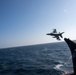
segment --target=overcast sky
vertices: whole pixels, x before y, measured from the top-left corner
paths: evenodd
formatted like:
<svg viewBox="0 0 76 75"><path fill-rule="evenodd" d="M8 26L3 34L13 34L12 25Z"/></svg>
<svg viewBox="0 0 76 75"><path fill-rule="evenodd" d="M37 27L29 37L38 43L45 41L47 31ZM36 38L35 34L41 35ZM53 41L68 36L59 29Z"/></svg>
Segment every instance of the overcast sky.
<svg viewBox="0 0 76 75"><path fill-rule="evenodd" d="M59 42L56 39L46 35L47 33L52 32L52 29L56 28L58 32L66 32L63 35L63 37L69 38L73 40L75 40L76 38L76 0L0 0L0 48L11 47L18 46L22 46L36 44L46 43Z"/></svg>

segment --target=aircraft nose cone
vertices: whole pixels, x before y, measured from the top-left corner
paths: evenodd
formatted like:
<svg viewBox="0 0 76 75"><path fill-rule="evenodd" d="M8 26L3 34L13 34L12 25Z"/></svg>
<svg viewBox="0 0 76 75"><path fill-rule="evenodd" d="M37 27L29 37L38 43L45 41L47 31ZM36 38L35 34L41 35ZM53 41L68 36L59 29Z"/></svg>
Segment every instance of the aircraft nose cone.
<svg viewBox="0 0 76 75"><path fill-rule="evenodd" d="M47 35L51 35L49 32Z"/></svg>
<svg viewBox="0 0 76 75"><path fill-rule="evenodd" d="M45 34L48 35L50 34Z"/></svg>

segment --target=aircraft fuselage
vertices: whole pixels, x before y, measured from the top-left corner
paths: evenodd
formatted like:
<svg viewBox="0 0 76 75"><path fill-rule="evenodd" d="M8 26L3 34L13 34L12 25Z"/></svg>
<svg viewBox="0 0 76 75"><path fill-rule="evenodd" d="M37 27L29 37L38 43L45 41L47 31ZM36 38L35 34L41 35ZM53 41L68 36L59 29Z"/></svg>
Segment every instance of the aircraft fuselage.
<svg viewBox="0 0 76 75"><path fill-rule="evenodd" d="M56 36L58 36L62 33L56 34L58 33L49 33L46 35Z"/></svg>

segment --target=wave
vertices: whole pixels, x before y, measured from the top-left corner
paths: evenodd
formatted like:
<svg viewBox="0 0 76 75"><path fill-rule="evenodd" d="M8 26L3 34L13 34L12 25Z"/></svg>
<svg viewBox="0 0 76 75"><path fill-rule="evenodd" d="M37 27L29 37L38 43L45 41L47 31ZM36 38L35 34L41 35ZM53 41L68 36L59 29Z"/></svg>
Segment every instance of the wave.
<svg viewBox="0 0 76 75"><path fill-rule="evenodd" d="M64 64L59 64L55 65L54 69L60 70L63 65Z"/></svg>
<svg viewBox="0 0 76 75"><path fill-rule="evenodd" d="M18 69L13 69L15 70L10 69L6 70L2 70L0 73L0 75L61 75L63 73L60 71L58 71L54 69L32 69L34 70L30 69L31 70L27 69L24 69L20 68Z"/></svg>

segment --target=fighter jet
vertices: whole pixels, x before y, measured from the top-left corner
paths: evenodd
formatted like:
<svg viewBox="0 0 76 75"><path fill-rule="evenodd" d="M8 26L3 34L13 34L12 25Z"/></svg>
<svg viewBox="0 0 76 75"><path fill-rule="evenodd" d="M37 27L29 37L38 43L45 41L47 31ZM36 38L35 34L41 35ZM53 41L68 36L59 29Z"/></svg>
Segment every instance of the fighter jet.
<svg viewBox="0 0 76 75"><path fill-rule="evenodd" d="M56 29L53 29L53 32L46 34L48 35L55 36L52 38L56 38L57 40L61 40L60 37L63 38L62 34L65 32L63 32L59 33L61 32L57 33Z"/></svg>

